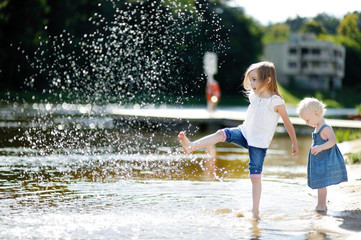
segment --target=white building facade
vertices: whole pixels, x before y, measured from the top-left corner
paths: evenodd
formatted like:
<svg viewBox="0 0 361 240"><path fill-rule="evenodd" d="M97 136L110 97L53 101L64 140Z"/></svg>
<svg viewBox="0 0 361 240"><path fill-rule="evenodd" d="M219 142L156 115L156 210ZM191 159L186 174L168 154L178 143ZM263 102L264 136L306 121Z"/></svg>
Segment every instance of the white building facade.
<svg viewBox="0 0 361 240"><path fill-rule="evenodd" d="M272 43L265 45L264 57L265 59L274 63L276 67L278 80L282 85L304 88L326 90L338 89L342 87L342 80L344 76L345 68L345 48L328 41L317 41L315 35L309 34L305 35L292 35L289 42Z"/></svg>

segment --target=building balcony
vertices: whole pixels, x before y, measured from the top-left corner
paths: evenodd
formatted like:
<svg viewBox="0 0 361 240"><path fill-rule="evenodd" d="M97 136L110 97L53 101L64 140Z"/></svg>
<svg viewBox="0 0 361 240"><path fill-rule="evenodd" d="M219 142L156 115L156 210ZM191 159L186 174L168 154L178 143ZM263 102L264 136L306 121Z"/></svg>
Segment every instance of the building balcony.
<svg viewBox="0 0 361 240"><path fill-rule="evenodd" d="M335 71L331 69L315 68L305 68L301 69L302 74L303 73L319 75L331 75L335 74Z"/></svg>

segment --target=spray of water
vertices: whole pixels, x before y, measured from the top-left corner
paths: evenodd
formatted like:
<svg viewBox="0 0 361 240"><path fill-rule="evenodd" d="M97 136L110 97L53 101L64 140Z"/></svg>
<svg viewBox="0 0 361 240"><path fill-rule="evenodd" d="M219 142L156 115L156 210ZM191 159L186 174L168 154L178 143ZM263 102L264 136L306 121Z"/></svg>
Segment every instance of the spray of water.
<svg viewBox="0 0 361 240"><path fill-rule="evenodd" d="M38 78L45 78L49 86L45 93L57 95L61 99L80 99L85 102L99 104L114 102L123 105L133 103L144 105L151 103L159 104L170 103L181 103L185 100L180 97L176 99L169 97L173 95L186 94L197 89L198 84L193 81L199 82L202 71L202 58L206 49L221 52L225 50L224 42L217 32L221 24L217 14L208 9L208 5L198 3L194 6L183 5L180 1L148 1L132 3L120 3L116 1L108 1L98 6L101 13L96 13L88 19L94 26L95 31L85 34L82 38L77 39L65 30L59 36L48 36L47 40L42 41L30 65L38 72L27 80L28 86L34 86ZM204 37L204 24L210 24L214 25L212 33ZM113 11L113 15L102 16L102 10ZM194 65L193 70L184 68ZM190 82L189 77L195 78Z"/></svg>
<svg viewBox="0 0 361 240"><path fill-rule="evenodd" d="M181 1L141 1L129 3L113 0L99 3L99 11L88 18L95 30L77 39L65 30L61 34L41 39L39 47L32 58L26 56L36 73L25 80L29 88L39 88L38 79L44 79L47 84L42 92L58 100L54 103L47 99L39 103L25 104L31 117L28 127L18 139L42 156L61 154L81 158L76 163L87 167L92 166L90 172L101 175L114 169L117 175L131 175L131 169L153 169L159 165L160 160L151 160L136 167L137 163L120 164L119 155L128 156L143 154L171 155L178 154L174 147L174 131L161 123L139 123L137 119L131 117L116 123L110 113L112 108L136 106L141 108L172 104L182 105L194 91L205 88L202 59L205 51L223 52L226 48L226 40L217 33L222 27L221 20L206 1L186 4ZM177 161L160 161L172 171L179 167ZM206 24L213 26L211 32L204 31ZM80 156L93 156L86 161ZM159 135L159 129L165 130ZM114 168L119 163L122 167ZM110 158L104 158L105 153Z"/></svg>

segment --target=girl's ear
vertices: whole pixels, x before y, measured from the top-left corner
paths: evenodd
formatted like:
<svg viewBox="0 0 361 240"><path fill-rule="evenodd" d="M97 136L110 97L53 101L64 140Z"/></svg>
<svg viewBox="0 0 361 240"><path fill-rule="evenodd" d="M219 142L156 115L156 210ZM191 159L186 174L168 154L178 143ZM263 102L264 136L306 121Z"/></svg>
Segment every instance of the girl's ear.
<svg viewBox="0 0 361 240"><path fill-rule="evenodd" d="M267 82L267 84L270 84L272 79L271 77L268 77Z"/></svg>

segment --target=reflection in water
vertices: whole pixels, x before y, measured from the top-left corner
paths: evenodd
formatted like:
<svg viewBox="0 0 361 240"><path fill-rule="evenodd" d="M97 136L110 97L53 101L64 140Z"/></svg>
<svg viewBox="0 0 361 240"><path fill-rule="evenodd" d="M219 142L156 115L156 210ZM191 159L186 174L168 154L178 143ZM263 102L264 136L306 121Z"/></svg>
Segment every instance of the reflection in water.
<svg viewBox="0 0 361 240"><path fill-rule="evenodd" d="M261 230L258 225L259 225L259 221L255 219L252 219L251 223L252 225L250 229L251 229L252 234L251 239L254 240L259 240L261 236Z"/></svg>
<svg viewBox="0 0 361 240"><path fill-rule="evenodd" d="M218 170L216 166L217 166L217 161L216 154L217 156L216 148L213 144L212 146L207 147L206 151L207 155L203 160L203 170L204 170L208 180L215 179L220 179L217 172Z"/></svg>
<svg viewBox="0 0 361 240"><path fill-rule="evenodd" d="M311 232L307 234L306 239L309 240L330 240L332 239L328 237L326 233L322 232Z"/></svg>

